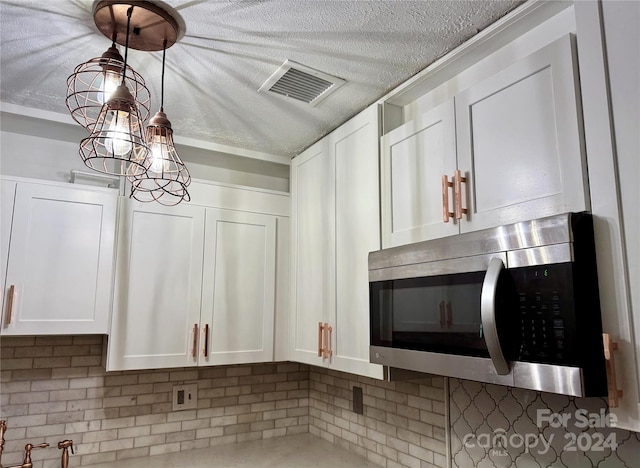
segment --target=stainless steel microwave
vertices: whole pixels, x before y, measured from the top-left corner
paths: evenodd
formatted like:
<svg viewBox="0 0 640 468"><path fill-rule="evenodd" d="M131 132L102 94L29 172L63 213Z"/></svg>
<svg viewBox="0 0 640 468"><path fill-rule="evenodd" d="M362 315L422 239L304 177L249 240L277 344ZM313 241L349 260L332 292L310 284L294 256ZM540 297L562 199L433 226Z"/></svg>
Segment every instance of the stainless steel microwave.
<svg viewBox="0 0 640 468"><path fill-rule="evenodd" d="M370 315L370 361L390 367L575 396L606 396L607 387L592 219L589 213L568 213L550 217L372 252L369 256Z"/></svg>

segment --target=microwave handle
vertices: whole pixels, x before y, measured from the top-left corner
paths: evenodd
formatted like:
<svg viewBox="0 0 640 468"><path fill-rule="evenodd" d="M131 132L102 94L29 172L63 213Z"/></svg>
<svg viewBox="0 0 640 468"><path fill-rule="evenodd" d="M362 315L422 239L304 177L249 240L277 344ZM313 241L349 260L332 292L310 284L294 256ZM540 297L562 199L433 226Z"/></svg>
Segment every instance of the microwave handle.
<svg viewBox="0 0 640 468"><path fill-rule="evenodd" d="M496 313L495 309L496 299L496 294L499 276L504 267L503 261L498 258L492 258L489 263L481 291L481 320L485 341L489 355L494 365L498 375L505 375L509 374L509 366L502 351L498 337L496 321Z"/></svg>

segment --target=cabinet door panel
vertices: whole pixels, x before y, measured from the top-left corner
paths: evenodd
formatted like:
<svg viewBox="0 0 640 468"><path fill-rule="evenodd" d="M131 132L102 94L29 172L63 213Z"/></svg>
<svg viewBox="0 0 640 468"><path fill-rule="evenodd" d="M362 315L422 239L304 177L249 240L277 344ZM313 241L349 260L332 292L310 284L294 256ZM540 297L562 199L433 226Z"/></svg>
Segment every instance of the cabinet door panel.
<svg viewBox="0 0 640 468"><path fill-rule="evenodd" d="M200 314L204 235L204 208L185 205L168 208L157 205L145 205L129 200L123 200L119 238L116 296L109 347L108 369L113 370L194 366L197 360L192 356L194 324L199 324Z"/></svg>
<svg viewBox="0 0 640 468"><path fill-rule="evenodd" d="M335 253L334 221L335 217L334 165L325 139L310 148L292 161L292 238L291 305L293 312L290 325L291 335L291 360L319 365L323 361L318 355L318 323L328 320L327 314L335 309L335 264L333 260Z"/></svg>
<svg viewBox="0 0 640 468"><path fill-rule="evenodd" d="M382 137L383 159L382 185L383 189L383 247L390 247L459 233L458 228L452 219L449 223L443 223L443 207L442 176L446 175L451 179L456 167L456 152L454 112L454 105L452 99L422 115L420 119L410 122ZM449 211L453 211L453 194L449 188Z"/></svg>
<svg viewBox="0 0 640 468"><path fill-rule="evenodd" d="M14 181L1 180L0 185L1 195L0 204L0 285L3 289L2 299L0 301L3 306L2 311L5 311L5 300L8 288L5 285L6 271L9 251L9 247L13 214L16 185ZM0 316L4 314L0 313Z"/></svg>
<svg viewBox="0 0 640 468"><path fill-rule="evenodd" d="M16 285L11 324L3 323L3 334L52 334L107 333L111 303L116 204L117 194L66 187L22 183L17 186L6 281L6 285Z"/></svg>
<svg viewBox="0 0 640 468"><path fill-rule="evenodd" d="M275 218L259 214L212 209L208 209L206 215L205 270L203 280L203 303L201 319L202 326L210 325L209 358L200 357L200 364L224 364L271 361L273 357L275 270Z"/></svg>
<svg viewBox="0 0 640 468"><path fill-rule="evenodd" d="M378 137L378 110L375 106L350 121L329 137L335 159L336 201L335 225L336 239L335 261L336 267L336 295L335 320L330 321L333 325L334 344L330 367L334 369L382 378L382 366L369 363L369 306L368 253L380 249L379 164Z"/></svg>
<svg viewBox="0 0 640 468"><path fill-rule="evenodd" d="M460 231L465 232L570 211L588 210L586 173L580 141L580 124L574 56L570 37L566 36L456 96L456 119L458 131L458 167L467 176L468 184L464 205L471 207L466 222L461 222Z"/></svg>

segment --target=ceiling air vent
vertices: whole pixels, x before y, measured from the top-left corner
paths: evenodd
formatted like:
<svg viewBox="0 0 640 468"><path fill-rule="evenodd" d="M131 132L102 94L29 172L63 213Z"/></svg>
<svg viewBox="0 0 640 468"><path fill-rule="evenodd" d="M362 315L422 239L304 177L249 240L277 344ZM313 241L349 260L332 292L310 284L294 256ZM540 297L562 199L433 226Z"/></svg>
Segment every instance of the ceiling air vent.
<svg viewBox="0 0 640 468"><path fill-rule="evenodd" d="M304 102L315 106L345 83L345 80L324 73L289 60L288 60L260 87L259 92L272 92L286 97Z"/></svg>

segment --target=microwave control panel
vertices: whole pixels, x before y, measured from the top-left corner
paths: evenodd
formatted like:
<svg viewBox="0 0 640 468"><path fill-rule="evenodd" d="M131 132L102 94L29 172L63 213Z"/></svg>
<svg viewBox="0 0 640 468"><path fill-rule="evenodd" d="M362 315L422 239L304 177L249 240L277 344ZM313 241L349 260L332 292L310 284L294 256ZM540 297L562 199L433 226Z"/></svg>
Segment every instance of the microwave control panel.
<svg viewBox="0 0 640 468"><path fill-rule="evenodd" d="M512 350L516 360L554 364L575 364L575 332L576 328L575 303L573 295L572 263L565 263L509 269L515 284L517 295L517 318L514 324L517 330L513 337L514 341Z"/></svg>

